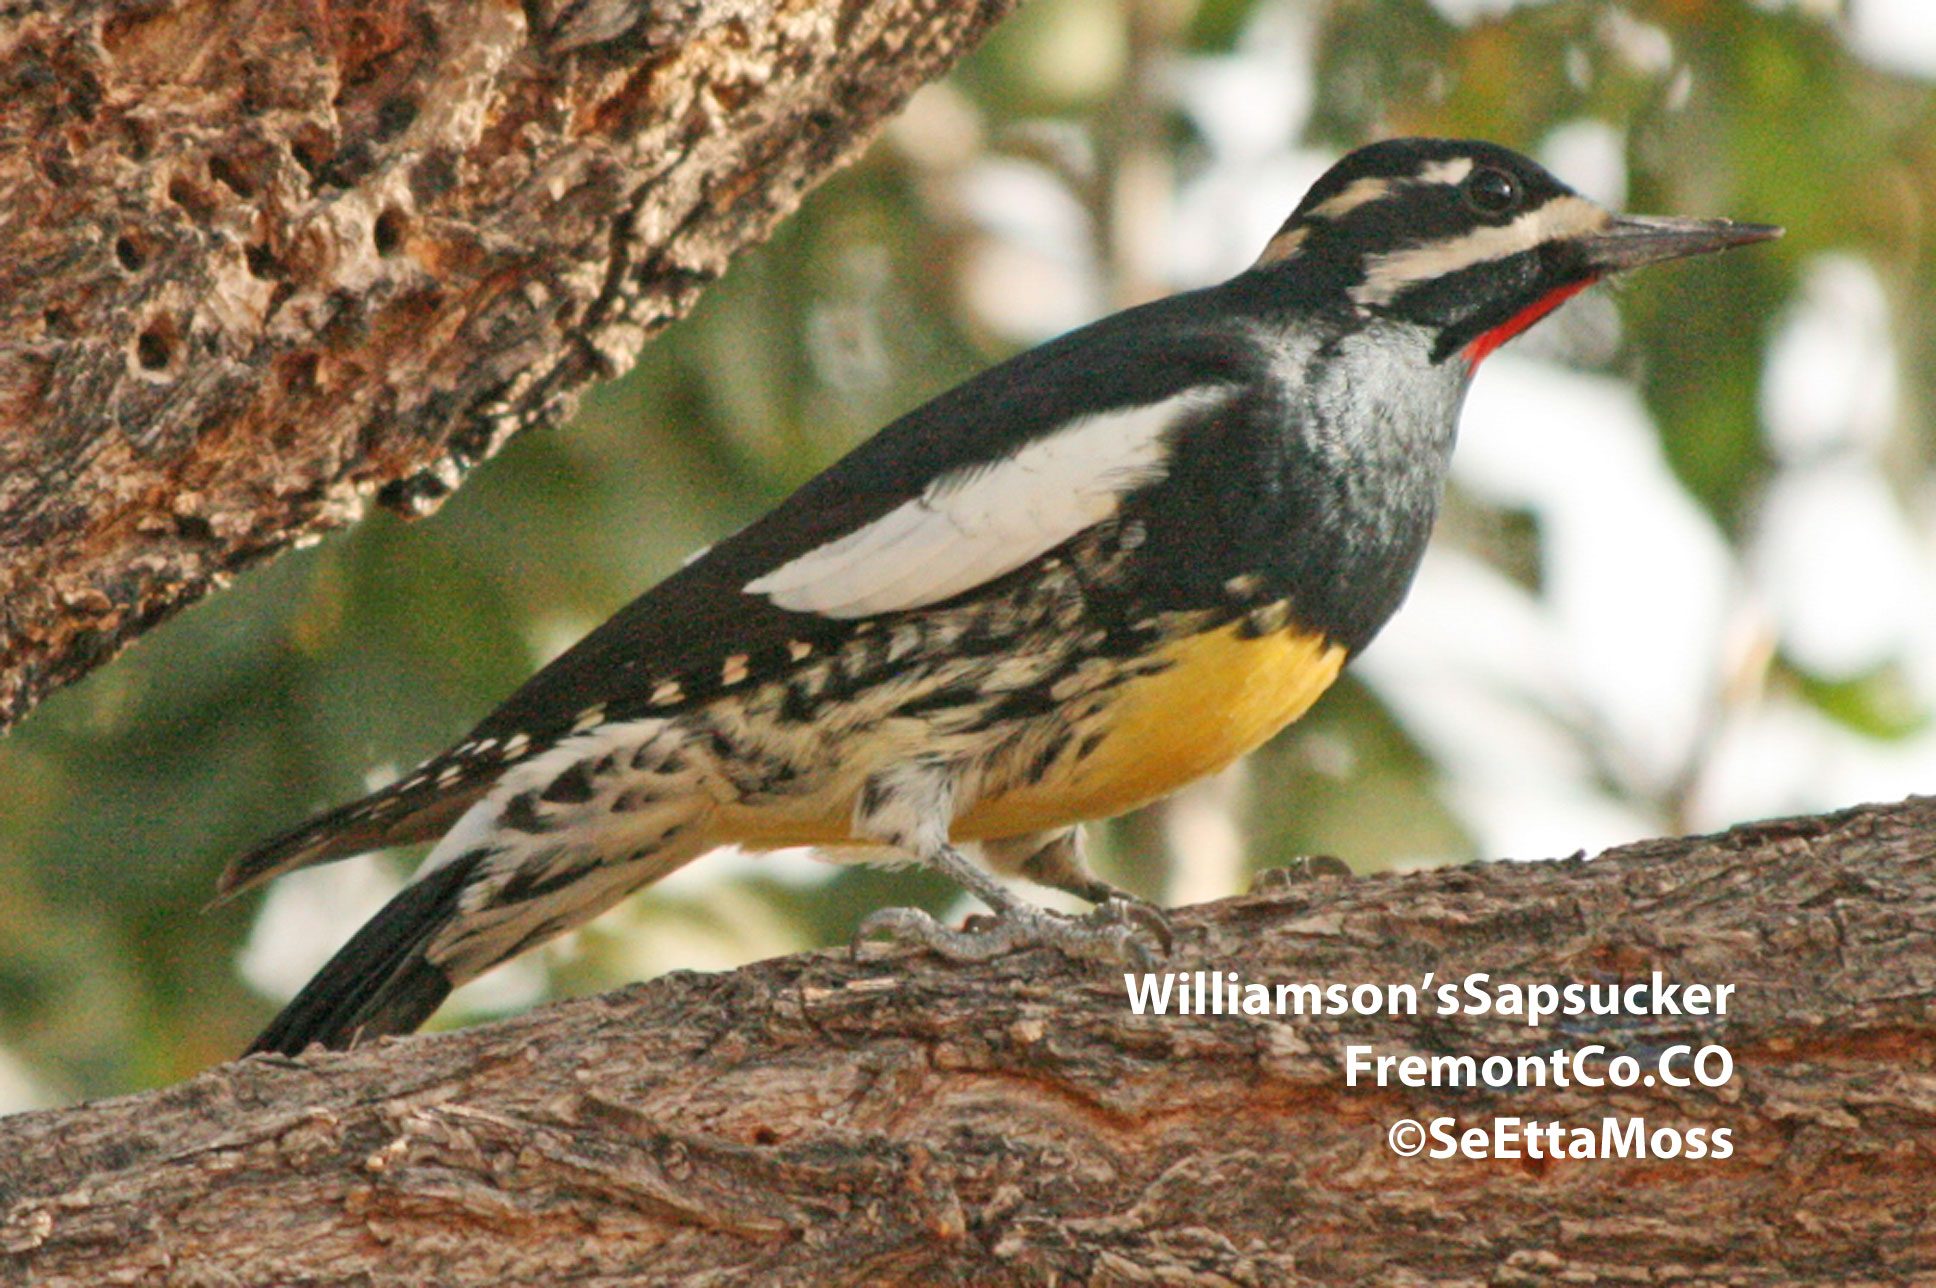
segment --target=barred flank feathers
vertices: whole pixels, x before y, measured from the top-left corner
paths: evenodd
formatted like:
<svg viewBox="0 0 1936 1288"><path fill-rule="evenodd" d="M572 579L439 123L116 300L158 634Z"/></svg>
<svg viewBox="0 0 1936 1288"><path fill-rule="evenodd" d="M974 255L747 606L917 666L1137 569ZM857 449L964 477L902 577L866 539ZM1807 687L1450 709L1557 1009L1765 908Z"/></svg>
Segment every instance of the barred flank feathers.
<svg viewBox="0 0 1936 1288"><path fill-rule="evenodd" d="M426 1021L452 990L448 977L425 957L426 946L457 912L462 890L486 852L481 850L463 856L407 885L329 961L260 1035L245 1054L272 1051L294 1056L315 1043L331 1049L344 1049L376 1037L412 1031Z"/></svg>

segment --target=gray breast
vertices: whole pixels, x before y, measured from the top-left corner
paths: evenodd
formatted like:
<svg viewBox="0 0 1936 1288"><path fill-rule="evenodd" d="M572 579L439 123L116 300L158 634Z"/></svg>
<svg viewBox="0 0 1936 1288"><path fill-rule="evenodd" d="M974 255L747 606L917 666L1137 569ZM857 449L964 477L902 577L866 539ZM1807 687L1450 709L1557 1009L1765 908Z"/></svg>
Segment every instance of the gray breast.
<svg viewBox="0 0 1936 1288"><path fill-rule="evenodd" d="M1291 411L1287 430L1300 440L1295 457L1299 488L1308 488L1307 531L1286 536L1308 546L1301 553L1302 576L1292 592L1299 619L1326 630L1355 653L1367 643L1401 603L1420 562L1441 500L1470 371L1461 360L1432 362L1430 334L1410 325L1380 322L1320 345L1279 344L1273 366Z"/></svg>

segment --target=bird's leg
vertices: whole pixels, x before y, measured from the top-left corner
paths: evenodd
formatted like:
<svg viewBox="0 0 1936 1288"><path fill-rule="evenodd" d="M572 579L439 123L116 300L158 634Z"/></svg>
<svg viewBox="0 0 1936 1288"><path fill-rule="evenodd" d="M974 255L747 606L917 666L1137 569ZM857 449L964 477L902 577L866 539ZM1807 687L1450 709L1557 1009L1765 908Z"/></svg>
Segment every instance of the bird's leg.
<svg viewBox="0 0 1936 1288"><path fill-rule="evenodd" d="M1066 892L1097 906L1090 919L1140 925L1152 935L1166 955L1173 947L1174 933L1164 910L1103 880L1089 868L1085 855L1084 833L1078 825L1053 831L984 842L981 848L991 867L1001 872L1013 872L1039 884Z"/></svg>
<svg viewBox="0 0 1936 1288"><path fill-rule="evenodd" d="M853 942L857 956L864 941L876 935L917 943L952 961L982 961L1028 946L1049 946L1071 957L1128 962L1147 969L1151 958L1141 939L1153 929L1122 910L1128 905L1113 899L1085 918L1072 918L1034 906L1011 892L948 841L948 827L954 811L954 771L945 765L920 762L885 771L869 781L856 811L856 834L895 846L913 855L918 862L943 874L993 909L994 917L971 929L949 929L921 910L903 907L878 910L863 920Z"/></svg>
<svg viewBox="0 0 1936 1288"><path fill-rule="evenodd" d="M1069 828L983 842L981 849L990 866L999 872L1016 874L1042 885L1067 892L1090 903L1100 905L1115 899L1130 901L1133 897L1097 876L1087 865L1080 827Z"/></svg>

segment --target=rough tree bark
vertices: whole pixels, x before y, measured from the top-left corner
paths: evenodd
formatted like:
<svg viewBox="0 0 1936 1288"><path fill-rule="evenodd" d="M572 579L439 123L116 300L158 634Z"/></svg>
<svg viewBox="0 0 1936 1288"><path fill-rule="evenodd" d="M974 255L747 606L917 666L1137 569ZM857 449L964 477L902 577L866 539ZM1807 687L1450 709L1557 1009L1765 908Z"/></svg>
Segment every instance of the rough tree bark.
<svg viewBox="0 0 1936 1288"><path fill-rule="evenodd" d="M428 511L515 430L563 415L582 383L627 368L645 337L686 310L737 250L762 237L811 185L856 152L917 86L949 66L1015 0L524 0L271 0L243 5L101 0L0 13L0 546L0 730L147 628L252 563L358 516L371 496L408 514Z"/></svg>
<svg viewBox="0 0 1936 1288"><path fill-rule="evenodd" d="M1038 951L964 968L909 954L855 964L835 952L789 957L718 975L683 974L453 1035L388 1041L357 1053L235 1063L156 1093L0 1120L0 1273L37 1283L928 1283L1728 1283L1929 1282L1936 1273L1936 799L1634 845L1588 862L1495 865L1362 880L1314 879L1183 913L1171 970L1239 971L1247 981L1390 984L1485 973L1510 984L1665 980L1737 987L1724 1017L1553 1020L1538 1028L1494 1016L1133 1015L1119 974ZM1348 1044L1387 1054L1526 1054L1593 1043L1643 1060L1679 1043L1725 1047L1735 1067L1724 1087L1607 1089L1524 1084L1450 1091L1344 1085ZM1449 1116L1468 1128L1509 1116L1597 1128L1604 1114L1732 1131L1732 1157L1669 1161L1399 1159L1386 1145L1389 1123Z"/></svg>

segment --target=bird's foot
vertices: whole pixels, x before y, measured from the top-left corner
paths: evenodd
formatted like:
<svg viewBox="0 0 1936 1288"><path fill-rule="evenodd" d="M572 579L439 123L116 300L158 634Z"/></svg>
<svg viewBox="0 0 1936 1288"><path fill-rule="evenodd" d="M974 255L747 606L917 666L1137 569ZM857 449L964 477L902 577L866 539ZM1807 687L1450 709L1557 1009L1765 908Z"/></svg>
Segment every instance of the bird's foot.
<svg viewBox="0 0 1936 1288"><path fill-rule="evenodd" d="M1175 940L1167 916L1153 906L1127 898L1112 898L1077 918L1019 903L994 914L973 917L961 929L948 928L921 910L903 907L882 909L863 919L852 945L855 958L861 955L864 944L878 934L899 942L919 945L951 961L980 962L1020 949L1039 946L1053 948L1071 958L1127 964L1144 971L1153 968L1152 946L1160 956L1169 954Z"/></svg>

